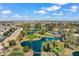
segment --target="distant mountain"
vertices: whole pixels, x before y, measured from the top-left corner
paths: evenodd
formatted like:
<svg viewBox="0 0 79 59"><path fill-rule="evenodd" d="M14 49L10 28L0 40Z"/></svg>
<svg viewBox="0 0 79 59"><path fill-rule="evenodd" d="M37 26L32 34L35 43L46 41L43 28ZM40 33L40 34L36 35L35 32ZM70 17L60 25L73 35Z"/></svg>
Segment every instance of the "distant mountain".
<svg viewBox="0 0 79 59"><path fill-rule="evenodd" d="M79 22L79 20L4 20L5 23L5 21L8 22ZM1 19L0 22L2 21Z"/></svg>

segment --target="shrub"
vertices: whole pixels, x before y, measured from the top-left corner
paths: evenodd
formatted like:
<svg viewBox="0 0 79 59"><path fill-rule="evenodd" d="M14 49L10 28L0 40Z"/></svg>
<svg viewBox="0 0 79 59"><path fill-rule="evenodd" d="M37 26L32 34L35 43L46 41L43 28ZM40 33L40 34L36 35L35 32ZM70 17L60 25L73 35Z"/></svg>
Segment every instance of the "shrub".
<svg viewBox="0 0 79 59"><path fill-rule="evenodd" d="M16 45L16 41L15 40L11 40L9 43L10 46L15 46Z"/></svg>
<svg viewBox="0 0 79 59"><path fill-rule="evenodd" d="M23 48L23 52L27 52L31 49L30 48L26 46L24 47Z"/></svg>
<svg viewBox="0 0 79 59"><path fill-rule="evenodd" d="M12 53L8 56L24 56L24 54L22 53Z"/></svg>

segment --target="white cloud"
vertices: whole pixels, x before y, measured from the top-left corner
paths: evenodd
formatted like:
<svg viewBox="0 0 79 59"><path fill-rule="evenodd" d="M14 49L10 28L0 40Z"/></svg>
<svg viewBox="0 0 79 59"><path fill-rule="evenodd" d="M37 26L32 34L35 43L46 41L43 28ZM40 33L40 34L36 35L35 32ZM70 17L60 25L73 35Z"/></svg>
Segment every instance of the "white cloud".
<svg viewBox="0 0 79 59"><path fill-rule="evenodd" d="M4 10L0 13L3 14L12 14L12 11L10 10Z"/></svg>
<svg viewBox="0 0 79 59"><path fill-rule="evenodd" d="M70 9L64 9L64 11L68 11L70 15L71 14L73 13L71 12L77 12L78 10L78 6L74 5L73 6L72 5Z"/></svg>
<svg viewBox="0 0 79 59"><path fill-rule="evenodd" d="M10 17L12 17L12 19L17 20L28 20L29 18L30 17L26 15L14 14Z"/></svg>
<svg viewBox="0 0 79 59"><path fill-rule="evenodd" d="M18 18L23 19L21 18L25 19L29 17L27 15L23 15L15 14L11 16L14 18Z"/></svg>
<svg viewBox="0 0 79 59"><path fill-rule="evenodd" d="M49 11L55 11L60 9L62 7L58 6L54 5L55 6L51 6L46 8L47 7L42 7L40 10L36 11L34 11L34 13L45 14Z"/></svg>
<svg viewBox="0 0 79 59"><path fill-rule="evenodd" d="M47 12L43 10L39 10L38 13L44 14L48 13Z"/></svg>
<svg viewBox="0 0 79 59"><path fill-rule="evenodd" d="M74 6L71 7L71 11L74 12L76 12L78 9L78 7L74 5Z"/></svg>
<svg viewBox="0 0 79 59"><path fill-rule="evenodd" d="M18 14L14 14L13 18L14 17L19 17L19 15Z"/></svg>
<svg viewBox="0 0 79 59"><path fill-rule="evenodd" d="M60 3L62 2L58 3L55 4L59 5L64 5L68 3L63 2L65 3Z"/></svg>
<svg viewBox="0 0 79 59"><path fill-rule="evenodd" d="M37 11L34 11L34 13L37 13Z"/></svg>
<svg viewBox="0 0 79 59"><path fill-rule="evenodd" d="M61 7L55 5L47 8L45 9L48 11L52 11L60 9Z"/></svg>
<svg viewBox="0 0 79 59"><path fill-rule="evenodd" d="M58 15L59 16L63 15L62 11L61 13L53 13L53 15Z"/></svg>
<svg viewBox="0 0 79 59"><path fill-rule="evenodd" d="M70 11L67 9L62 9L65 11Z"/></svg>
<svg viewBox="0 0 79 59"><path fill-rule="evenodd" d="M44 10L40 10L38 11L34 11L34 13L44 14L48 13Z"/></svg>

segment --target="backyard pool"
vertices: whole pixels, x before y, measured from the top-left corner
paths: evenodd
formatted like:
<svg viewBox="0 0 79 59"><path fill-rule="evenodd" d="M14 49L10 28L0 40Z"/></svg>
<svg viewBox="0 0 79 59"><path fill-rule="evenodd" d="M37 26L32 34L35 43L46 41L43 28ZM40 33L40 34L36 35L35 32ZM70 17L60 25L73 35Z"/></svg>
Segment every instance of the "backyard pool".
<svg viewBox="0 0 79 59"><path fill-rule="evenodd" d="M35 56L40 56L41 54L40 55L41 51L41 46L42 42L45 42L47 40L51 41L52 40L61 40L62 38L50 37L44 37L39 40L27 41L22 42L21 45L22 46L27 46L32 49L34 53L32 54Z"/></svg>
<svg viewBox="0 0 79 59"><path fill-rule="evenodd" d="M2 39L2 37L4 36L0 35L0 39Z"/></svg>
<svg viewBox="0 0 79 59"><path fill-rule="evenodd" d="M0 35L0 41L4 38L2 37L4 36Z"/></svg>

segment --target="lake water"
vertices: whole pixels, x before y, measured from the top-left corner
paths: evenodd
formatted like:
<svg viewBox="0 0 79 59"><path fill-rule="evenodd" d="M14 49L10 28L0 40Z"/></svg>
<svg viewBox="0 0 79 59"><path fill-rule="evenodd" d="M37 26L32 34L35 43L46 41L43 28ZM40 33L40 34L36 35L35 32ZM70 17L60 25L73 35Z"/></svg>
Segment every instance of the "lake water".
<svg viewBox="0 0 79 59"><path fill-rule="evenodd" d="M49 37L44 37L39 40L27 41L22 42L21 45L22 46L26 46L30 47L33 51L33 52L37 52L32 55L34 56L40 56L41 54L40 55L41 50L41 46L42 42L45 42L48 38L49 41L54 40L61 40L62 38Z"/></svg>
<svg viewBox="0 0 79 59"><path fill-rule="evenodd" d="M79 56L79 51L76 51L72 53L74 57L75 56Z"/></svg>

